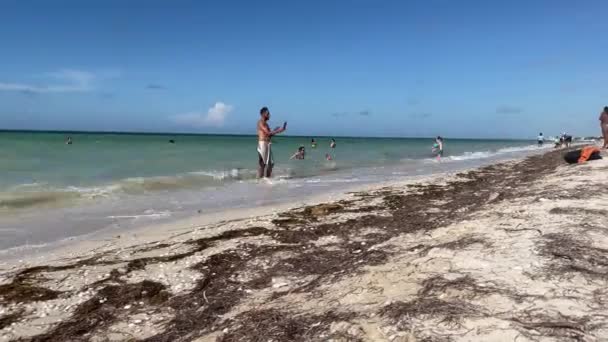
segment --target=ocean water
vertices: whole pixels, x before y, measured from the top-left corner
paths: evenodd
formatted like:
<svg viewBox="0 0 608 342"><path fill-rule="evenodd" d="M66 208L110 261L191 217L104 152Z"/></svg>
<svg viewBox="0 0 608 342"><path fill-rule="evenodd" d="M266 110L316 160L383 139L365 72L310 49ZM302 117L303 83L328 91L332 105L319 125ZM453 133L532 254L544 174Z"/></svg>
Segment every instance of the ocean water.
<svg viewBox="0 0 608 342"><path fill-rule="evenodd" d="M269 182L256 181L257 155L257 136L70 133L73 144L65 144L66 133L24 132L0 132L0 249L42 244L103 229L143 224L225 209L270 204L361 184L466 168L501 159L523 156L540 150L532 141L445 139L445 155L439 163L431 154L433 139L381 138L336 138L337 148L330 149L330 137L316 137L317 147L312 149L309 137L276 136L272 145L275 163L274 181ZM306 147L306 160L289 159L301 144ZM332 154L332 162L325 159L325 153Z"/></svg>

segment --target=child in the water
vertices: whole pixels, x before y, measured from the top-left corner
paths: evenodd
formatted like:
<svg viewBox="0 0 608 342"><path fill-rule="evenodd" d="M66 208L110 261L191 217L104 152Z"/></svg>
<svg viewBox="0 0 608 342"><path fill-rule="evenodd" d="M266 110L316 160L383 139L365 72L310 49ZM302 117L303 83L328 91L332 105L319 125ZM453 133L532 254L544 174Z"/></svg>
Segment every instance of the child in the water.
<svg viewBox="0 0 608 342"><path fill-rule="evenodd" d="M439 136L435 139L435 143L433 145L432 152L436 154L438 160L440 160L443 155L443 138L440 136Z"/></svg>

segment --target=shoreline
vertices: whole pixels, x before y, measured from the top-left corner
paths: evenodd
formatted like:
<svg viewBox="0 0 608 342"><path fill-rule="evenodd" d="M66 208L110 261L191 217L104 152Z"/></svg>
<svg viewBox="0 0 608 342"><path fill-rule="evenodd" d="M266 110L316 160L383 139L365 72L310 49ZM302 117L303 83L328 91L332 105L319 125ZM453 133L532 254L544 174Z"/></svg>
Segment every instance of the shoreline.
<svg viewBox="0 0 608 342"><path fill-rule="evenodd" d="M280 202L295 201L324 192L323 188L340 190L351 184L371 184L410 175L427 174L476 165L490 161L528 154L537 149L536 145L498 140L454 140L441 166L434 164L424 141L420 139L401 139L378 144L361 139L342 141L334 161L328 164L322 156L321 149L311 152L308 162L282 161L277 169L276 179L271 186L257 186L255 179L255 165L245 161L251 157L243 153L250 143L239 138L226 158L205 157L194 158L193 154L208 143L212 146L222 146L226 141L186 140L177 145L137 138L122 140L113 145L106 139L89 138L68 147L55 138L43 136L40 141L49 147L43 151L35 149L37 139L14 138L24 150L23 157L16 154L8 162L27 170L28 158L41 158L40 167L32 174L9 173L2 183L6 188L0 195L0 246L1 250L22 246L37 246L114 227L150 225L193 215L200 209L206 212L216 212L225 208L241 208L259 204L268 204L277 198ZM109 151L120 147L123 157L137 153L125 163L112 159L102 168L92 168L91 155L100 154L108 161ZM300 142L287 140L280 146L283 154L291 155L290 146ZM43 154L56 152L61 159L48 163ZM164 162L152 162L149 158L158 159L158 152L169 159ZM81 155L86 160L76 163L71 159ZM75 166L64 170L66 164ZM151 161L148 171L146 161Z"/></svg>
<svg viewBox="0 0 608 342"><path fill-rule="evenodd" d="M169 239L174 235L189 232L209 226L215 226L227 221L242 220L255 220L274 215L297 208L344 200L350 197L350 193L354 192L375 191L381 188L405 186L412 183L428 181L436 177L451 177L458 172L464 172L475 169L476 167L451 172L441 172L425 176L407 176L400 180L376 182L351 186L344 189L336 189L324 194L311 195L284 203L226 209L202 214L192 214L187 217L170 220L160 223L148 223L137 227L119 228L107 228L90 233L66 238L36 247L18 246L0 251L0 270L22 264L18 267L28 266L28 263L35 264L37 259L47 261L49 257L61 258L66 255L74 256L81 251L103 248L107 244L119 247L126 247L157 240ZM502 161L504 162L513 162L518 159Z"/></svg>
<svg viewBox="0 0 608 342"><path fill-rule="evenodd" d="M280 202L271 200L261 205L253 204L222 209L213 208L208 212L189 210L180 213L175 217L160 218L156 223L154 220L138 223L134 220L130 221L129 217L144 216L136 214L126 215L124 221L119 216L114 223L92 230L88 227L84 233L73 232L56 240L30 243L10 247L0 250L0 270L2 265L13 260L32 256L43 255L75 243L81 243L85 240L103 240L112 239L115 235L125 236L136 232L140 237L147 234L146 231L157 231L169 226L170 230L175 226L185 226L204 225L225 219L233 219L248 216L266 215L272 213L274 208L287 209L291 206L299 206L342 198L346 192L361 191L370 191L376 188L387 186L396 186L426 179L449 176L459 172L468 171L482 166L520 160L528 156L547 152L543 150L532 150L526 155L509 156L501 158L497 156L471 160L471 165L450 166L453 161L449 161L439 169L427 174L414 172L410 175L393 175L390 180L376 180L356 182L351 185L347 183L327 188L328 193L322 193L318 190L307 193L301 196L289 196ZM155 212L164 212L162 208L153 210ZM264 192L268 190L262 188L257 190ZM77 215L77 213L72 213L68 215Z"/></svg>
<svg viewBox="0 0 608 342"><path fill-rule="evenodd" d="M608 331L595 311L608 309L604 265L608 251L580 236L571 236L557 229L568 224L588 225L585 232L598 241L608 241L607 211L601 208L608 194L608 183L600 173L608 168L607 160L594 161L585 165L565 166L559 150L514 161L502 162L455 174L387 184L297 206L286 204L260 217L258 209L241 210L242 218L193 227L158 226L146 236L115 239L96 249L87 245L84 254L58 252L27 265L18 263L3 272L0 282L0 334L7 339L23 337L27 340L61 339L118 340L126 339L219 341L264 340L360 340L413 341L450 336L463 340L496 341L499 335L531 341L535 336L566 338L584 335L599 336ZM554 255L558 248L569 255L571 264ZM597 308L586 309L575 303L592 303L598 297ZM581 286L577 276L592 282ZM575 299L567 292L577 288ZM560 275L560 282L550 280ZM532 304L537 310L525 309Z"/></svg>

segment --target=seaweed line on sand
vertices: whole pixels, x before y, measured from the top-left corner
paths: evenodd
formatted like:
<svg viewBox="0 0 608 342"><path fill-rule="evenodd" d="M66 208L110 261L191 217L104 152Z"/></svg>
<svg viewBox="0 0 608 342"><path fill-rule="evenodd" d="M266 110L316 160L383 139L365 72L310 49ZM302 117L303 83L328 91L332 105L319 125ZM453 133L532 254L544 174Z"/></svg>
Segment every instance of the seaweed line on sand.
<svg viewBox="0 0 608 342"><path fill-rule="evenodd" d="M193 239L186 244L192 247L188 251L160 257L137 258L127 263L126 272L144 269L148 264L174 262L203 251L221 241L234 240L247 236L264 236L270 241L263 244L241 244L234 248L213 254L190 268L202 275L190 292L171 296L162 285L155 282L131 284L120 282L125 273L113 272L110 277L94 284L97 294L91 299L79 305L70 317L47 332L28 339L34 341L55 337L65 340L77 340L103 333L108 325L128 313L121 305L127 300L145 300L154 306L160 303L173 311L173 317L163 325L161 332L145 340L150 341L177 341L188 340L238 325L238 334L252 336L261 323L271 329L285 330L275 340L288 340L286 336L300 334L298 326L291 330L290 316L267 312L271 320L255 323L259 316L243 314L236 321L225 320L223 316L248 297L252 290L269 288L273 278L283 276L313 279L286 292L310 292L327 282L332 282L361 271L362 267L386 262L390 252L386 249L376 250L374 246L401 234L432 230L464 219L490 202L500 201L517 196L517 190L538 179L561 163L559 152L530 157L518 163L498 164L459 174L459 178L442 185L411 186L408 192L382 190L365 194L355 194L353 200L307 207L282 213L271 228L256 227L227 231L211 238ZM407 303L396 304L385 310L384 315L406 309L419 314L441 314L443 323L457 324L463 314L474 314L478 311L472 304L443 301L428 294L421 299ZM35 286L36 275L56 271L52 269L29 269L27 276L15 277L13 281L22 280L19 284ZM440 248L457 248L485 242L481 237L471 236L446 244ZM324 329L336 320L344 320L345 313L335 312L318 318ZM323 218L346 213L360 212L362 216L337 222L325 223ZM328 236L337 236L340 241L331 245L331 249L313 244L317 239ZM108 264L125 262L92 259L84 263L63 266L62 270L100 263ZM369 206L370 198L379 199L382 204ZM277 253L289 252L289 258L276 258ZM364 230L376 227L376 233L363 235ZM385 211L380 215L373 211L379 208ZM153 287L154 290L137 290L142 287ZM239 280L240 275L248 275L247 280ZM69 296L70 292L52 296ZM272 293L285 293L280 288ZM9 300L15 301L18 291ZM231 335L224 336L227 341Z"/></svg>

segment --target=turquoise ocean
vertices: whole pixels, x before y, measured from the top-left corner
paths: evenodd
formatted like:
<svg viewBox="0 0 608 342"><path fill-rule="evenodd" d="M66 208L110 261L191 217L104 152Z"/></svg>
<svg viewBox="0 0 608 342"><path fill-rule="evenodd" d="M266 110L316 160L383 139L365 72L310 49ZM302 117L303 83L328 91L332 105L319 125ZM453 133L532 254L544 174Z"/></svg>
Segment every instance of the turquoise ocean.
<svg viewBox="0 0 608 342"><path fill-rule="evenodd" d="M433 138L362 138L336 137L336 149L330 148L330 137L316 137L317 147L311 148L311 137L277 136L272 143L275 165L273 182L256 181L257 155L257 137L240 135L199 135L31 132L0 132L0 249L44 245L51 242L104 229L138 225L227 209L271 204L364 184L463 169L502 159L520 157L540 150L531 140L507 140L445 139L445 155L439 163L431 153ZM306 160L289 160L300 145L306 148ZM332 162L325 159L326 153L332 154ZM69 135L72 139L72 145L64 143Z"/></svg>

